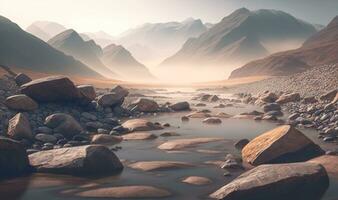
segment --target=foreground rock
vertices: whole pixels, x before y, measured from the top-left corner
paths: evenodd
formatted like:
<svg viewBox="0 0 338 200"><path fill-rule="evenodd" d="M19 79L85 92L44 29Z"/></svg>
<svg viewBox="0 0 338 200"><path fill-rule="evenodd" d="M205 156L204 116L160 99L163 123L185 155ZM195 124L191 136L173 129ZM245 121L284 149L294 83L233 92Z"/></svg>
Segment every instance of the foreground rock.
<svg viewBox="0 0 338 200"><path fill-rule="evenodd" d="M168 141L158 146L159 149L166 150L177 150L185 148L192 147L196 145L206 143L219 141L224 140L221 138L194 138L190 139L180 139Z"/></svg>
<svg viewBox="0 0 338 200"><path fill-rule="evenodd" d="M154 101L149 99L141 98L137 100L128 106L131 108L129 109L133 111L144 112L155 112L159 109L159 105Z"/></svg>
<svg viewBox="0 0 338 200"><path fill-rule="evenodd" d="M257 167L243 174L231 182L210 195L211 198L227 200L269 200L274 199L278 200L293 199L318 199L326 189L328 187L329 181L326 171L321 165L309 163L294 163L290 164L285 164L263 165Z"/></svg>
<svg viewBox="0 0 338 200"><path fill-rule="evenodd" d="M191 176L189 177L188 177L182 180L183 183L186 183L194 185L207 185L212 183L212 182L209 178L197 176Z"/></svg>
<svg viewBox="0 0 338 200"><path fill-rule="evenodd" d="M8 108L13 110L20 111L32 111L37 109L38 108L38 104L32 99L29 97L25 95L13 95L15 96L11 96L6 99L5 104Z"/></svg>
<svg viewBox="0 0 338 200"><path fill-rule="evenodd" d="M115 187L103 188L87 190L82 192L77 193L76 195L81 197L106 198L117 198L121 199L130 198L160 198L167 197L171 196L171 193L166 190L157 188L150 186L118 186L120 187Z"/></svg>
<svg viewBox="0 0 338 200"><path fill-rule="evenodd" d="M157 130L164 129L159 125L157 125L151 122L144 119L132 119L127 121L122 124L123 127L130 130L131 132L136 131L146 131Z"/></svg>
<svg viewBox="0 0 338 200"><path fill-rule="evenodd" d="M0 137L0 178L4 178L8 177L17 176L21 175L29 171L30 167L29 166L29 162L26 151L25 150L23 146L18 142L14 140L8 138Z"/></svg>
<svg viewBox="0 0 338 200"><path fill-rule="evenodd" d="M157 136L151 133L145 132L132 132L134 133L130 133L122 136L124 140L149 140L156 139L157 137Z"/></svg>
<svg viewBox="0 0 338 200"><path fill-rule="evenodd" d="M45 125L50 128L53 129L54 132L61 133L64 137L69 138L73 137L74 135L79 134L83 131L83 129L79 123L70 115L62 113L57 113L49 116L45 119Z"/></svg>
<svg viewBox="0 0 338 200"><path fill-rule="evenodd" d="M39 152L29 155L30 164L37 169L38 172L49 173L63 174L82 175L88 175L109 174L116 173L122 170L123 166L117 156L106 147L99 145L89 145L85 146L67 148L57 149Z"/></svg>
<svg viewBox="0 0 338 200"><path fill-rule="evenodd" d="M106 134L97 134L95 135L94 135L91 141L92 144L96 144L109 145L115 145L121 143L123 140L123 138L119 136L108 135Z"/></svg>
<svg viewBox="0 0 338 200"><path fill-rule="evenodd" d="M11 138L18 140L22 139L26 139L30 140L33 139L33 135L29 121L28 117L25 114L21 113L17 113L13 118L9 120L8 129L7 135Z"/></svg>
<svg viewBox="0 0 338 200"><path fill-rule="evenodd" d="M76 101L80 99L80 93L71 80L66 77L62 76L53 76L34 80L21 86L21 93L25 94L33 99L38 102L55 102Z"/></svg>
<svg viewBox="0 0 338 200"><path fill-rule="evenodd" d="M193 165L185 162L171 161L141 161L129 165L130 168L146 171L164 170L173 169L179 169L184 168L193 167Z"/></svg>
<svg viewBox="0 0 338 200"><path fill-rule="evenodd" d="M183 111L190 110L190 104L187 102L178 102L180 103L176 103L170 106L171 109L175 111Z"/></svg>
<svg viewBox="0 0 338 200"><path fill-rule="evenodd" d="M261 135L255 138L246 145L242 150L242 156L244 161L253 165L257 165L269 163L274 163L293 162L304 161L317 156L323 154L324 152L320 147L315 144L302 133L296 129L288 125L283 125L285 126L280 126Z"/></svg>

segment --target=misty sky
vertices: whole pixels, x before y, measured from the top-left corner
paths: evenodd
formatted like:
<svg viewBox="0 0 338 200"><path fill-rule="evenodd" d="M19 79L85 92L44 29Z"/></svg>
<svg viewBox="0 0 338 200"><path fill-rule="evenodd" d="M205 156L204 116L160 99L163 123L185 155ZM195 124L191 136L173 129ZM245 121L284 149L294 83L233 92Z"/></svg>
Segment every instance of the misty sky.
<svg viewBox="0 0 338 200"><path fill-rule="evenodd" d="M39 20L45 20L58 22L69 28L73 28L78 31L83 32L93 32L103 30L113 35L118 34L130 28L149 22L181 21L189 17L199 18L206 22L210 22L215 23L219 21L225 16L229 14L237 8L246 7L250 9L271 8L286 11L297 17L313 23L326 25L334 16L338 15L338 0L0 0L0 14L19 24L21 27L25 28L33 22Z"/></svg>

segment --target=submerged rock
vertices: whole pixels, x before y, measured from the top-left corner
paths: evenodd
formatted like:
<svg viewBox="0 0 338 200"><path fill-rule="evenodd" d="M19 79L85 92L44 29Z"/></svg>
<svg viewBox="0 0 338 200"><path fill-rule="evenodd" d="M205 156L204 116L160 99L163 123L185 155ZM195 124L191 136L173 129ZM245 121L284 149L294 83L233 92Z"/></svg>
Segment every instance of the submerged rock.
<svg viewBox="0 0 338 200"><path fill-rule="evenodd" d="M211 117L211 114L203 112L195 111L197 112L193 112L187 115L186 116L186 117L191 118L206 118Z"/></svg>
<svg viewBox="0 0 338 200"><path fill-rule="evenodd" d="M218 124L222 123L222 120L220 118L214 117L210 117L205 119L204 118L203 123L210 124Z"/></svg>
<svg viewBox="0 0 338 200"><path fill-rule="evenodd" d="M255 168L241 175L231 182L210 195L211 198L227 200L269 200L274 199L278 200L293 199L319 199L328 186L329 182L328 176L323 166L317 164L307 163L293 163L289 164L284 164L262 165Z"/></svg>
<svg viewBox="0 0 338 200"><path fill-rule="evenodd" d="M248 143L242 150L242 154L243 160L253 165L257 165L269 163L276 163L289 162L304 161L319 155L323 154L324 152L320 147L315 144L302 133L298 130L288 125L284 125L278 127L263 134L255 138Z"/></svg>
<svg viewBox="0 0 338 200"><path fill-rule="evenodd" d="M181 181L184 183L186 183L194 185L207 185L212 183L212 182L209 178L197 176L190 176L185 178Z"/></svg>
<svg viewBox="0 0 338 200"><path fill-rule="evenodd" d="M219 141L224 140L221 138L193 138L189 139L180 139L168 141L160 145L158 148L164 150L179 150L185 148L191 147L196 145L206 143Z"/></svg>
<svg viewBox="0 0 338 200"><path fill-rule="evenodd" d="M121 143L123 140L123 138L119 136L110 135L104 134L97 134L95 135L94 135L91 141L92 144L96 144L109 145L115 145Z"/></svg>
<svg viewBox="0 0 338 200"><path fill-rule="evenodd" d="M162 198L171 196L171 193L166 190L157 188L152 186L120 186L116 187L102 188L95 189L91 189L81 192L77 193L76 196L84 197L101 198L117 198L121 199L138 198Z"/></svg>
<svg viewBox="0 0 338 200"><path fill-rule="evenodd" d="M157 136L151 133L145 132L132 132L134 133L130 133L122 136L124 140L149 140L156 139L157 137Z"/></svg>
<svg viewBox="0 0 338 200"><path fill-rule="evenodd" d="M72 147L68 148L56 149L44 151L39 152L29 155L29 159L32 166L36 168L38 172L48 173L65 174L80 175L78 176L109 174L115 173L120 171L124 168L117 156L106 147L99 145L86 145L88 146Z"/></svg>
<svg viewBox="0 0 338 200"><path fill-rule="evenodd" d="M132 119L127 121L122 124L123 127L133 132L134 131L146 131L157 130L164 129L159 125L155 124L147 120L143 119Z"/></svg>
<svg viewBox="0 0 338 200"><path fill-rule="evenodd" d="M186 162L172 161L141 161L129 165L130 168L146 171L164 170L173 169L177 169L193 167L193 165Z"/></svg>

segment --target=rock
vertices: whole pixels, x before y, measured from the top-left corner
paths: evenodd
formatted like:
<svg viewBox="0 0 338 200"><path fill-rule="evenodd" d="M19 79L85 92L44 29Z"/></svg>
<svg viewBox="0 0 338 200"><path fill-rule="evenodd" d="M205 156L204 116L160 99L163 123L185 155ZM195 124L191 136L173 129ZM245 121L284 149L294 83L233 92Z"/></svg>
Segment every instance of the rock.
<svg viewBox="0 0 338 200"><path fill-rule="evenodd" d="M26 74L20 73L16 75L14 79L15 79L16 84L19 86L21 86L25 84L30 82L31 81L33 80L28 76Z"/></svg>
<svg viewBox="0 0 338 200"><path fill-rule="evenodd" d="M220 118L214 117L210 117L205 119L204 118L203 123L210 124L218 124L222 123L222 120Z"/></svg>
<svg viewBox="0 0 338 200"><path fill-rule="evenodd" d="M198 112L193 112L187 115L186 116L186 117L191 118L207 118L212 116L208 113L202 112L200 112L196 111Z"/></svg>
<svg viewBox="0 0 338 200"><path fill-rule="evenodd" d="M151 133L143 132L133 132L135 133L130 133L122 136L123 138L123 140L149 140L156 139L157 137L157 136Z"/></svg>
<svg viewBox="0 0 338 200"><path fill-rule="evenodd" d="M76 196L84 197L101 198L117 198L121 199L138 198L162 198L171 196L171 193L166 190L153 187L154 186L119 186L117 187L101 188L95 189L91 189L77 193Z"/></svg>
<svg viewBox="0 0 338 200"><path fill-rule="evenodd" d="M250 141L247 139L242 139L240 140L234 144L235 148L239 150L242 150Z"/></svg>
<svg viewBox="0 0 338 200"><path fill-rule="evenodd" d="M53 132L53 130L45 126L40 127L36 128L35 132L38 133L52 134Z"/></svg>
<svg viewBox="0 0 338 200"><path fill-rule="evenodd" d="M289 94L282 94L276 101L276 103L283 104L291 102L295 102L300 101L300 94L298 93L293 93Z"/></svg>
<svg viewBox="0 0 338 200"><path fill-rule="evenodd" d="M320 96L320 100L323 101L327 101L332 102L336 96L337 94L337 89L333 89L335 90L332 90Z"/></svg>
<svg viewBox="0 0 338 200"><path fill-rule="evenodd" d="M118 106L122 104L124 100L124 96L118 95L120 94L112 93L109 93L101 95L97 98L97 102L100 106L105 107L114 107Z"/></svg>
<svg viewBox="0 0 338 200"><path fill-rule="evenodd" d="M116 136L104 134L97 134L95 135L94 135L91 141L92 144L100 144L111 145L115 145L122 142L123 140L123 138L119 136Z"/></svg>
<svg viewBox="0 0 338 200"><path fill-rule="evenodd" d="M263 106L263 108L264 112L266 113L272 111L280 111L281 109L280 105L276 103L270 103Z"/></svg>
<svg viewBox="0 0 338 200"><path fill-rule="evenodd" d="M123 87L119 85L114 86L111 90L111 92L112 92L124 98L127 96L128 96L129 92L128 90Z"/></svg>
<svg viewBox="0 0 338 200"><path fill-rule="evenodd" d="M243 169L242 162L241 164L242 160L241 159L231 154L227 154L225 158L225 161L221 166L222 169Z"/></svg>
<svg viewBox="0 0 338 200"><path fill-rule="evenodd" d="M129 165L129 167L140 170L145 171L153 171L173 169L179 169L193 167L193 165L185 162L171 161L141 161Z"/></svg>
<svg viewBox="0 0 338 200"><path fill-rule="evenodd" d="M83 176L105 174L110 174L114 173L119 172L124 168L117 156L106 147L99 145L86 145L88 146L83 146L66 148L56 149L34 153L29 155L29 159L32 166L36 168L38 172L46 173L67 174Z"/></svg>
<svg viewBox="0 0 338 200"><path fill-rule="evenodd" d="M270 111L265 113L264 115L268 115L272 116L279 117L284 115L282 111L278 110L274 110L276 111Z"/></svg>
<svg viewBox="0 0 338 200"><path fill-rule="evenodd" d="M324 152L320 147L315 144L302 133L296 129L288 125L283 125L264 133L250 141L242 150L242 156L244 161L253 165L257 165L269 163L295 162L302 161L312 158L319 155L323 154Z"/></svg>
<svg viewBox="0 0 338 200"><path fill-rule="evenodd" d="M326 104L324 107L324 110L335 110L336 108L334 104L335 103L328 103L330 104Z"/></svg>
<svg viewBox="0 0 338 200"><path fill-rule="evenodd" d="M144 119L131 119L133 120L129 120L123 123L122 126L123 127L131 131L131 132L138 131L146 131L157 130L164 129L159 125L157 125L151 122Z"/></svg>
<svg viewBox="0 0 338 200"><path fill-rule="evenodd" d="M205 94L201 96L196 99L202 101L215 102L219 100L219 97L216 95Z"/></svg>
<svg viewBox="0 0 338 200"><path fill-rule="evenodd" d="M212 182L209 178L197 176L190 176L185 178L181 181L184 183L186 183L194 185L208 185L212 183Z"/></svg>
<svg viewBox="0 0 338 200"><path fill-rule="evenodd" d="M127 107L130 107L132 111L145 112L155 112L159 109L159 105L154 101L149 99L141 98L135 101Z"/></svg>
<svg viewBox="0 0 338 200"><path fill-rule="evenodd" d="M293 163L289 164L262 165L257 167L241 175L231 182L210 195L211 198L226 200L269 200L274 199L278 200L293 199L318 199L317 195L321 195L326 189L328 187L329 181L326 171L321 165L309 163Z"/></svg>
<svg viewBox="0 0 338 200"><path fill-rule="evenodd" d="M179 150L181 149L195 146L199 144L214 142L224 140L221 138L192 138L190 139L183 139L171 140L164 143L157 147L160 149L163 150Z"/></svg>
<svg viewBox="0 0 338 200"><path fill-rule="evenodd" d="M203 103L198 103L194 106L199 107L205 107L207 105Z"/></svg>
<svg viewBox="0 0 338 200"><path fill-rule="evenodd" d="M40 133L36 135L35 134L35 139L44 143L50 143L55 144L57 142L57 138L55 136L41 133Z"/></svg>
<svg viewBox="0 0 338 200"><path fill-rule="evenodd" d="M318 100L313 96L309 97L304 98L302 102L306 104L310 104L318 102Z"/></svg>
<svg viewBox="0 0 338 200"><path fill-rule="evenodd" d="M172 105L170 105L170 108L175 111L183 111L190 110L190 105L189 103L185 101L186 102L179 102Z"/></svg>
<svg viewBox="0 0 338 200"><path fill-rule="evenodd" d="M11 138L18 140L21 139L29 139L29 140L33 139L33 135L29 121L28 117L24 114L23 113L19 113L9 120L8 129L7 135Z"/></svg>
<svg viewBox="0 0 338 200"><path fill-rule="evenodd" d="M82 97L80 97L86 101L90 102L94 100L95 100L96 96L95 88L91 85L81 85L77 86L77 88L79 91Z"/></svg>
<svg viewBox="0 0 338 200"><path fill-rule="evenodd" d="M225 108L227 106L223 104L219 104L219 105L213 107L216 108Z"/></svg>
<svg viewBox="0 0 338 200"><path fill-rule="evenodd" d="M297 113L293 113L295 114L291 114L288 118L290 120L295 120L301 115Z"/></svg>
<svg viewBox="0 0 338 200"><path fill-rule="evenodd" d="M276 117L277 116L272 115L265 115L260 119L263 120L270 120L275 121L279 119Z"/></svg>
<svg viewBox="0 0 338 200"><path fill-rule="evenodd" d="M170 137L175 136L179 136L181 135L175 132L165 132L159 135L162 137Z"/></svg>
<svg viewBox="0 0 338 200"><path fill-rule="evenodd" d="M30 171L29 161L28 158L26 151L22 145L18 142L14 140L8 138L2 137L0 137L0 178L6 178L15 176L19 176Z"/></svg>
<svg viewBox="0 0 338 200"><path fill-rule="evenodd" d="M278 97L275 93L271 92L267 92L269 93L266 93L259 97L260 100L266 103L271 103L275 102L278 98Z"/></svg>
<svg viewBox="0 0 338 200"><path fill-rule="evenodd" d="M31 98L25 95L15 95L7 98L4 103L10 109L18 111L32 111L37 109L38 108L38 104Z"/></svg>
<svg viewBox="0 0 338 200"><path fill-rule="evenodd" d="M83 129L79 123L70 115L62 113L58 113L50 115L46 118L44 123L47 127L51 128L55 132L61 133L64 137L68 138L72 138L73 136L78 134L82 132L84 130Z"/></svg>
<svg viewBox="0 0 338 200"><path fill-rule="evenodd" d="M216 114L215 117L224 118L228 118L232 117L232 116L228 114L223 112L220 112Z"/></svg>
<svg viewBox="0 0 338 200"><path fill-rule="evenodd" d="M71 80L66 77L62 76L53 76L34 80L21 86L21 94L25 94L33 99L38 102L60 102L77 101L80 97L80 93Z"/></svg>
<svg viewBox="0 0 338 200"><path fill-rule="evenodd" d="M326 170L329 175L335 178L338 178L338 167L337 169L338 163L338 156L336 155L325 155L314 158L308 161L310 163L314 163L322 165Z"/></svg>
<svg viewBox="0 0 338 200"><path fill-rule="evenodd" d="M181 119L181 121L189 121L189 117L185 116L182 116Z"/></svg>

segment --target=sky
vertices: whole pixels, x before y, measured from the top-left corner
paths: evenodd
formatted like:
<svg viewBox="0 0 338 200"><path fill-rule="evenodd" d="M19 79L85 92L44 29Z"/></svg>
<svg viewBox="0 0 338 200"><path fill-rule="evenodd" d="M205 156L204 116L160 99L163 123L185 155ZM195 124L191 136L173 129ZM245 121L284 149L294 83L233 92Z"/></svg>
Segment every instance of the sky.
<svg viewBox="0 0 338 200"><path fill-rule="evenodd" d="M0 15L8 18L22 27L25 28L35 21L43 20L50 21L54 21L64 25L68 28L72 28L80 32L94 32L102 30L112 35L117 35L127 30L149 22L154 23L158 22L177 21L182 21L188 17L198 18L205 22L217 23L224 17L239 8L244 7L254 10L264 8L282 10L306 21L313 23L326 25L334 16L338 15L338 0L0 0Z"/></svg>

